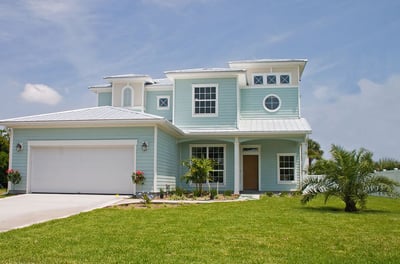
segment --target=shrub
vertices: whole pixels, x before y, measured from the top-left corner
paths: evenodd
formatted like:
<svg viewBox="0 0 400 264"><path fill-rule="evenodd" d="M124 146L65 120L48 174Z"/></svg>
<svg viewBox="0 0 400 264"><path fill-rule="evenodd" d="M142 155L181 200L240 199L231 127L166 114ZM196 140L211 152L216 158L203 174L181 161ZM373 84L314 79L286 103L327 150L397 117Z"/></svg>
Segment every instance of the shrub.
<svg viewBox="0 0 400 264"><path fill-rule="evenodd" d="M223 194L225 196L232 196L233 192L232 190L225 190Z"/></svg>

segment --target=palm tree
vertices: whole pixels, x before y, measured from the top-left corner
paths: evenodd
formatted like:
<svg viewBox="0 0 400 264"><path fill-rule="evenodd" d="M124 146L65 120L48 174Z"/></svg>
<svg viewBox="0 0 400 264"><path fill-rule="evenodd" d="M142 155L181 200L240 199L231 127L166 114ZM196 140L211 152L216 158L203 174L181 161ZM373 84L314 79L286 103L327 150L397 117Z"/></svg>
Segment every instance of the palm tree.
<svg viewBox="0 0 400 264"><path fill-rule="evenodd" d="M312 164L314 160L321 160L324 152L321 149L321 147L319 143L311 139L308 139L307 143L308 145L308 151L309 165L309 169L313 168L312 167Z"/></svg>
<svg viewBox="0 0 400 264"><path fill-rule="evenodd" d="M302 187L303 196L301 201L303 204L308 202L320 194L325 194L325 203L332 196L336 196L345 202L345 212L354 212L358 210L357 205L364 209L366 204L366 200L369 194L374 193L378 193L390 195L395 195L395 187L400 185L399 183L385 177L377 175L373 173L374 165L372 158L372 153L364 149L348 151L339 146L333 145L331 150L332 160L320 160L315 165L315 169L318 174L325 175L322 177L310 177L305 180Z"/></svg>
<svg viewBox="0 0 400 264"><path fill-rule="evenodd" d="M187 161L183 161L183 165L187 167L189 169L183 177L186 181L186 184L190 182L195 183L196 187L196 193L200 196L202 193L202 185L208 181L211 181L211 173L214 169L216 162L213 160L205 158L200 158L192 157L191 159Z"/></svg>

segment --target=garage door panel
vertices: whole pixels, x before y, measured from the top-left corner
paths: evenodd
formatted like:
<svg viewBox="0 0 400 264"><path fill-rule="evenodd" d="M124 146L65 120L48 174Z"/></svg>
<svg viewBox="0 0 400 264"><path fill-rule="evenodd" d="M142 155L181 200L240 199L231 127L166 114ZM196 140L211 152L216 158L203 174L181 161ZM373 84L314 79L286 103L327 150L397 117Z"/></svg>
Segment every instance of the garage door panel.
<svg viewBox="0 0 400 264"><path fill-rule="evenodd" d="M75 193L132 193L133 189L133 185L130 176L134 167L134 146L70 146L32 147L31 152L31 192L52 192Z"/></svg>

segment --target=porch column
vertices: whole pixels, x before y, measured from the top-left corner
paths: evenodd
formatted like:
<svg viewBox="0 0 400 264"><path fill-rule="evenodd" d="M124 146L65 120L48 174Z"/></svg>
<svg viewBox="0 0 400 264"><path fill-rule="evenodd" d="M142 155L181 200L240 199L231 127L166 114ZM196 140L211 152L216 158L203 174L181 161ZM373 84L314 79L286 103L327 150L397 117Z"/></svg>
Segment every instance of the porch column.
<svg viewBox="0 0 400 264"><path fill-rule="evenodd" d="M234 148L234 194L239 194L240 190L240 147L239 138L237 137L235 137Z"/></svg>

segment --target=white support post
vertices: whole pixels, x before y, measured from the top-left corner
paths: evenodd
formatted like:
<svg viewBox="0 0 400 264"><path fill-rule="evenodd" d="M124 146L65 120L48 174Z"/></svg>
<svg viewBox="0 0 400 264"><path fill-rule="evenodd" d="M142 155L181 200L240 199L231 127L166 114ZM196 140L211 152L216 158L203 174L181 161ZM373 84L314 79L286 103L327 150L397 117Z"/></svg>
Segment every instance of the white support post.
<svg viewBox="0 0 400 264"><path fill-rule="evenodd" d="M234 194L239 194L240 192L240 147L239 138L237 137L235 137L234 148Z"/></svg>

